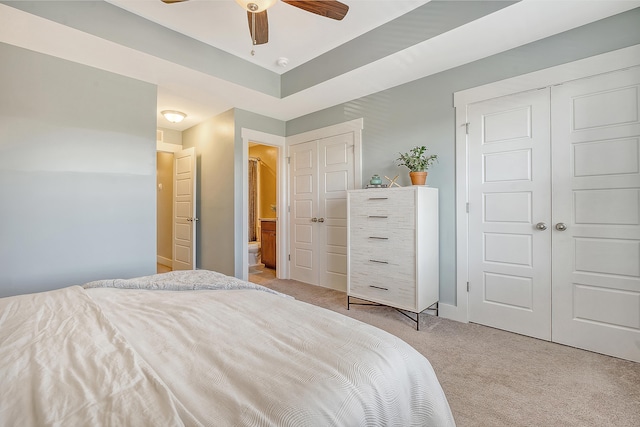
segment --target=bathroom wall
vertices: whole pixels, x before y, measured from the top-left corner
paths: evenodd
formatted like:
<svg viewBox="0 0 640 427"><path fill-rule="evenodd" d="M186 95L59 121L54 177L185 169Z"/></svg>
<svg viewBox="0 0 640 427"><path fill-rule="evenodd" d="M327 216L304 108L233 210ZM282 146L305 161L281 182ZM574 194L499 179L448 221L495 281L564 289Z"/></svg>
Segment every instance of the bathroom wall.
<svg viewBox="0 0 640 427"><path fill-rule="evenodd" d="M259 202L258 211L258 218L276 218L276 212L270 208L276 205L276 194L277 184L276 180L277 162L277 148L264 145L254 145L249 147L249 157L261 158L258 169L259 179L258 198Z"/></svg>

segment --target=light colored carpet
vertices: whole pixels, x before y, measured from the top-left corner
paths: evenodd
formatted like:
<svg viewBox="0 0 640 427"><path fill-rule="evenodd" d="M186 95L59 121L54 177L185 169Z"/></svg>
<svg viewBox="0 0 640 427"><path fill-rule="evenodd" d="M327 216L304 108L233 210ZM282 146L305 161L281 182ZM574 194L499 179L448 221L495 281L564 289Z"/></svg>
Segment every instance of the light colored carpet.
<svg viewBox="0 0 640 427"><path fill-rule="evenodd" d="M332 310L378 327L401 338L429 359L443 387L458 426L560 426L564 427L613 426L640 426L640 364L635 363L515 334L475 324L465 324L429 315L421 315L420 331L416 331L414 323L392 308L353 306L347 311L345 293L294 281L274 279L273 274L251 275L250 280L294 297L299 300Z"/></svg>

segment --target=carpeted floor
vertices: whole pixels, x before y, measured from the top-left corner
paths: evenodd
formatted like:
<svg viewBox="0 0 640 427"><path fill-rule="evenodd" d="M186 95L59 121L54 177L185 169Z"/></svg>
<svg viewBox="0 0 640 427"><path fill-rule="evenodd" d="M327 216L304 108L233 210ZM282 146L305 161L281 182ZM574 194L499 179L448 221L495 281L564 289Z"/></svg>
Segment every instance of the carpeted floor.
<svg viewBox="0 0 640 427"><path fill-rule="evenodd" d="M250 280L294 297L299 300L332 310L378 327L399 337L410 344L429 359L443 387L458 426L560 426L564 427L611 426L640 426L640 364L610 357L474 324L465 324L429 315L421 316L420 331L416 331L413 322L391 308L354 306L347 310L345 293L288 280L275 279L272 271L266 271L261 274L251 276Z"/></svg>

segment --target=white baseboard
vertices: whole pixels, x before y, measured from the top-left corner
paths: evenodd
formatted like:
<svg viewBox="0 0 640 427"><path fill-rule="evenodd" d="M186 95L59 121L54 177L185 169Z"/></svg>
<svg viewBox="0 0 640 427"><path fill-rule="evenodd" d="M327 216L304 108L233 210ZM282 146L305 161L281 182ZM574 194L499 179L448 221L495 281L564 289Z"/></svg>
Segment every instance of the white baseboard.
<svg viewBox="0 0 640 427"><path fill-rule="evenodd" d="M467 314L466 312L463 313L458 307L450 304L439 303L438 308L438 316L452 320L461 322L468 323Z"/></svg>
<svg viewBox="0 0 640 427"><path fill-rule="evenodd" d="M157 257L157 263L165 266L171 268L173 268L172 261L173 260L159 255Z"/></svg>

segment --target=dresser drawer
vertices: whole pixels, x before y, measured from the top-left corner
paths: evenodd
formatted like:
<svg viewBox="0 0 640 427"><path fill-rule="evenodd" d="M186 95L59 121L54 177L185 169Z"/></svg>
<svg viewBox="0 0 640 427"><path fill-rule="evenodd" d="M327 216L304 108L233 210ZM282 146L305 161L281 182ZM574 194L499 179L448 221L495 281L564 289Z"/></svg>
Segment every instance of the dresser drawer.
<svg viewBox="0 0 640 427"><path fill-rule="evenodd" d="M366 261L370 259L380 261L379 264L386 264L390 266L399 266L404 265L415 257L415 248L414 241L415 237L412 235L402 237L392 236L387 239L373 238L358 236L350 239L349 254L350 259L359 260L361 259Z"/></svg>
<svg viewBox="0 0 640 427"><path fill-rule="evenodd" d="M350 269L352 273L361 273L375 275L385 280L390 279L396 279L409 282L413 285L415 277L415 257L413 253L391 252L371 251L351 250L349 256Z"/></svg>
<svg viewBox="0 0 640 427"><path fill-rule="evenodd" d="M390 251L402 250L408 248L413 250L415 245L415 234L413 230L407 229L375 228L369 228L351 227L349 231L351 249L366 250L370 247L375 248L383 248Z"/></svg>
<svg viewBox="0 0 640 427"><path fill-rule="evenodd" d="M414 193L403 191L395 191L390 189L385 191L358 192L350 193L350 221L352 227L373 228L383 229L384 228L409 228L411 229L415 227L415 198Z"/></svg>
<svg viewBox="0 0 640 427"><path fill-rule="evenodd" d="M412 309L416 306L416 298L415 275L414 271L408 272L406 268L400 269L382 265L373 265L366 261L352 261L349 282L349 295L397 307Z"/></svg>

